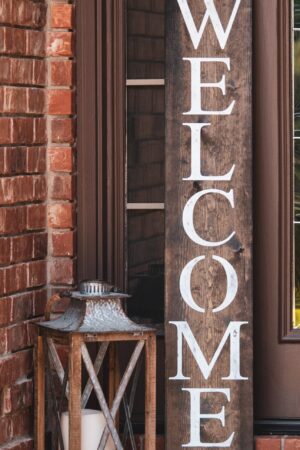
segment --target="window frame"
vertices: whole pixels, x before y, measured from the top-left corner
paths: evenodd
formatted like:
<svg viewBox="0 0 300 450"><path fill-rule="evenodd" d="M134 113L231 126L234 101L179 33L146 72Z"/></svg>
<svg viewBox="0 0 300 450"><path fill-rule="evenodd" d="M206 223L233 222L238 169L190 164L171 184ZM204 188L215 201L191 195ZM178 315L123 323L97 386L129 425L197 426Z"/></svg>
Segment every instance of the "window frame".
<svg viewBox="0 0 300 450"><path fill-rule="evenodd" d="M296 341L300 341L300 330L293 328L293 313L294 257L294 232L293 201L294 183L293 160L292 152L293 146L292 124L293 116L293 106L292 45L292 18L291 1L287 2L278 2L278 49L279 53L278 76L278 97L279 125L278 129L279 139L279 228L279 317L279 337L280 341L290 343Z"/></svg>

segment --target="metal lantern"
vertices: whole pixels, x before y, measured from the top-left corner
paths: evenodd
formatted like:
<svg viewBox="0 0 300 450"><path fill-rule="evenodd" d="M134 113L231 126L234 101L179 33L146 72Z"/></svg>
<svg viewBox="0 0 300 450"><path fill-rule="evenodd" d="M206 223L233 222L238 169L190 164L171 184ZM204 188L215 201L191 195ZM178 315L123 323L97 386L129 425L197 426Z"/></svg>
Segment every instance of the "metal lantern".
<svg viewBox="0 0 300 450"><path fill-rule="evenodd" d="M145 450L155 450L156 396L156 337L155 330L133 322L126 316L122 302L130 296L115 291L108 283L100 281L85 281L80 284L79 291L70 291L53 295L47 303L45 316L46 321L37 324L38 332L36 347L35 378L35 450L45 450L45 369L50 366L49 375L56 420L60 450L64 450L64 441L61 428L62 407L64 398L68 398L68 450L92 450L81 447L81 420L83 412L93 388L105 419L105 425L97 449L102 450L106 449L108 439L113 442L116 449L121 450L123 446L115 423L120 404L123 398L125 410L127 432L129 431L132 447L135 448L130 418L132 405L124 402L124 395L129 381L144 349L145 353ZM98 375L107 350L113 355L116 343L122 341L136 341L136 345L120 383L117 383L118 377L115 371L110 371L109 382L109 401L106 400ZM50 314L53 303L64 297L70 297L70 303L64 314L54 320L50 320ZM56 344L68 346L68 367L64 370L57 351ZM51 373L54 368L62 386L60 401L56 400L54 384ZM86 345L91 342L101 343L93 363ZM82 362L86 368L89 378L83 392L81 388L82 380Z"/></svg>

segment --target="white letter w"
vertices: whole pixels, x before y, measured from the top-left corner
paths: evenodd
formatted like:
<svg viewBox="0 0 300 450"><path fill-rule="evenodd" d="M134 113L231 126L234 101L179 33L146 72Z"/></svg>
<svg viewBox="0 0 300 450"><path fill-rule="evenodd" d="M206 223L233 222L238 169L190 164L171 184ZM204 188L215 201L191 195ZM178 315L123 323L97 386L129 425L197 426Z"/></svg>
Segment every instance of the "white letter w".
<svg viewBox="0 0 300 450"><path fill-rule="evenodd" d="M209 19L210 18L221 48L224 49L225 47L240 5L241 0L236 0L235 4L232 11L226 30L224 30L213 0L204 0L206 10L201 24L199 30L197 30L194 20L187 2L187 0L177 0L179 6L192 41L194 48L197 49L201 40L204 31L206 26Z"/></svg>

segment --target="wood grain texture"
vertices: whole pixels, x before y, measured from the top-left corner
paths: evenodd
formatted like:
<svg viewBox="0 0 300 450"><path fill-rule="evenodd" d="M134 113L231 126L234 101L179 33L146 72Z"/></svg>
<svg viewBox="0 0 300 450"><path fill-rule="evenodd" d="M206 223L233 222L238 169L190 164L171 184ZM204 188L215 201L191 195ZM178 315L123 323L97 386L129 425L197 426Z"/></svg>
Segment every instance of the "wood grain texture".
<svg viewBox="0 0 300 450"><path fill-rule="evenodd" d="M290 96L288 83L290 58L289 49L291 27L288 31L290 2L282 0L254 0L254 100L254 205L254 282L254 356L255 378L254 382L255 420L299 418L300 393L295 388L300 376L299 344L297 340L298 329L291 332L292 281L293 273L291 268L292 258L291 246L293 239L291 226L293 218L291 213L292 181L290 174L293 157L289 140L292 110L287 112Z"/></svg>
<svg viewBox="0 0 300 450"><path fill-rule="evenodd" d="M81 450L81 378L82 374L81 365L81 350L82 338L78 335L70 335L70 342L69 365L69 450Z"/></svg>
<svg viewBox="0 0 300 450"><path fill-rule="evenodd" d="M145 450L152 450L156 448L156 336L151 334L146 341L145 362L145 431Z"/></svg>
<svg viewBox="0 0 300 450"><path fill-rule="evenodd" d="M194 49L176 0L169 0L167 4L166 119L166 348L167 355L166 366L166 418L167 450L177 450L190 441L190 400L187 392L182 392L182 388L230 388L232 401L228 402L221 395L204 397L202 408L203 413L217 413L225 406L225 428L216 420L205 421L201 431L203 442L220 442L228 438L234 430L235 435L230 448L236 450L249 450L253 448L252 377L252 142L251 116L252 26L251 22L252 0L242 0L225 49L221 50L210 21L207 26L198 49ZM210 361L231 321L248 321L249 325L241 327L241 375L250 378L246 381L234 381L222 380L229 374L229 344L225 346L220 357L207 381L203 377L190 351L184 343L183 372L191 380L175 381L168 378L176 375L176 328L169 321L187 321L206 358ZM231 116L194 116L181 114L190 110L190 64L182 57L230 57L231 71L227 71L224 65L215 63L204 66L203 81L219 82L224 72L226 79L226 94L224 97L216 88L203 89L203 104L207 109L224 110L232 101L236 101ZM186 235L182 225L182 211L188 199L197 192L209 188L221 189L225 191L234 190L235 209L231 208L227 201L216 195L208 195L199 202L195 209L194 220L196 231L204 238L211 241L223 240L235 229L236 235L226 245L210 248L197 245ZM208 122L212 125L202 131L202 173L212 175L224 175L236 164L231 181L205 182L182 181L190 175L191 134L188 128L181 125L186 122ZM179 292L179 280L182 269L190 260L201 255L207 256L205 261L197 265L192 276L192 293L197 304L207 310L205 314L195 312L184 303ZM211 259L212 255L222 256L234 267L237 273L239 286L236 298L230 306L221 312L215 314L211 311L223 301L226 291L226 280L223 268ZM226 27L235 2L227 0L215 3L223 25ZM198 28L205 12L204 1L190 0L189 4Z"/></svg>

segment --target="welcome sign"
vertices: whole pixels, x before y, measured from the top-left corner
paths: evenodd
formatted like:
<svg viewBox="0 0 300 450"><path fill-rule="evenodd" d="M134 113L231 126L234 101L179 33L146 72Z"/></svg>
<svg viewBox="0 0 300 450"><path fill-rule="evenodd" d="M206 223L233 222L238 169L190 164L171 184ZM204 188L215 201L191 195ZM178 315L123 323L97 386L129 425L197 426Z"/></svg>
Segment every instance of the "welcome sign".
<svg viewBox="0 0 300 450"><path fill-rule="evenodd" d="M253 449L252 378L252 196L251 63L251 0L167 0L166 127L166 307L167 389L166 413L167 421L167 450L176 450L182 448L225 448L247 450Z"/></svg>

